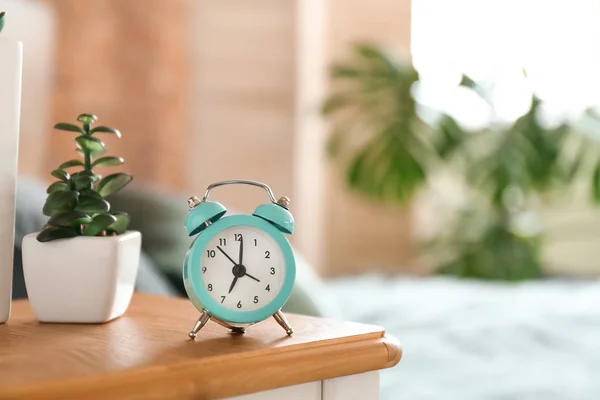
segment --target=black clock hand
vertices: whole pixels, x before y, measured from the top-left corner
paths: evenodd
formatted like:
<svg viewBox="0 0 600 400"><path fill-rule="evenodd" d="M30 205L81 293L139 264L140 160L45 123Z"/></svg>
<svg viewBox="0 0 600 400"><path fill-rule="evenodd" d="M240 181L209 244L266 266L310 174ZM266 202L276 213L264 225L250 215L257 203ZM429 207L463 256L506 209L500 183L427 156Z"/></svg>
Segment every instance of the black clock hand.
<svg viewBox="0 0 600 400"><path fill-rule="evenodd" d="M239 265L243 265L243 237L244 236L240 235L240 239L239 256Z"/></svg>
<svg viewBox="0 0 600 400"><path fill-rule="evenodd" d="M257 282L260 282L260 280L256 279L256 278L249 274L246 274L247 277L253 279Z"/></svg>
<svg viewBox="0 0 600 400"><path fill-rule="evenodd" d="M247 276L252 279L258 282L260 282L260 280L247 273L244 275Z"/></svg>
<svg viewBox="0 0 600 400"><path fill-rule="evenodd" d="M237 265L237 263L228 255L222 250L220 246L217 246L217 249L221 251L234 265Z"/></svg>
<svg viewBox="0 0 600 400"><path fill-rule="evenodd" d="M237 282L238 278L239 277L235 276L229 289L229 293L228 291L229 295L232 291Z"/></svg>

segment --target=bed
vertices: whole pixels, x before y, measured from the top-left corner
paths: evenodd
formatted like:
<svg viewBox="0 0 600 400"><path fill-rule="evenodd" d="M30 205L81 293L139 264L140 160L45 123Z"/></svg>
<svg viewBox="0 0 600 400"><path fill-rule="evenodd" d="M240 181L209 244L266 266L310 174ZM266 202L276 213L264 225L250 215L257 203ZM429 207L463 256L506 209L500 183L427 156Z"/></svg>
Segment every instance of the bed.
<svg viewBox="0 0 600 400"><path fill-rule="evenodd" d="M514 284L478 282L439 277L421 279L401 278L392 279L378 276L365 276L328 281L329 292L336 298L344 319L381 325L402 342L404 355L400 365L381 374L381 400L497 399L590 400L600 398L600 281L569 281L553 280Z"/></svg>

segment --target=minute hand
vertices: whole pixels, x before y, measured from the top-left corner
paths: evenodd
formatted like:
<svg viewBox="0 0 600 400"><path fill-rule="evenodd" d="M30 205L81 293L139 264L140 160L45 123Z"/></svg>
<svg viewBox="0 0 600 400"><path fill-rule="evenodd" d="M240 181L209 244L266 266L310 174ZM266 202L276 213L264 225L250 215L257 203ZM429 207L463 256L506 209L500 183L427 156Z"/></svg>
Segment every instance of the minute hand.
<svg viewBox="0 0 600 400"><path fill-rule="evenodd" d="M243 242L243 236L240 235L240 239L239 256L239 265L243 265L243 247L244 249Z"/></svg>
<svg viewBox="0 0 600 400"><path fill-rule="evenodd" d="M222 250L220 246L217 246L217 249L222 253L235 265L237 265L237 263L226 253Z"/></svg>

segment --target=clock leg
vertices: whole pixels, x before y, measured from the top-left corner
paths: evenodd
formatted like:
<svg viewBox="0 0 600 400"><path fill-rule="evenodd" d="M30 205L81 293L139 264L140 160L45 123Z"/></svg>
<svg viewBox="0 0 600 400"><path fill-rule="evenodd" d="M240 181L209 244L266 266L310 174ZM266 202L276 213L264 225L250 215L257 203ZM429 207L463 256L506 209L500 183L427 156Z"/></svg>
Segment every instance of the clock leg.
<svg viewBox="0 0 600 400"><path fill-rule="evenodd" d="M232 333L244 334L245 332L245 328L243 327L235 327L225 322L213 317L211 317L212 320L222 326L228 329L230 329Z"/></svg>
<svg viewBox="0 0 600 400"><path fill-rule="evenodd" d="M189 333L188 335L191 339L195 339L196 338L197 334L206 324L209 320L210 316L207 311L203 311L195 324L193 328Z"/></svg>
<svg viewBox="0 0 600 400"><path fill-rule="evenodd" d="M293 330L289 323L287 319L284 315L280 309L278 312L273 315L274 318L281 327L285 330L288 335L292 335L293 334Z"/></svg>

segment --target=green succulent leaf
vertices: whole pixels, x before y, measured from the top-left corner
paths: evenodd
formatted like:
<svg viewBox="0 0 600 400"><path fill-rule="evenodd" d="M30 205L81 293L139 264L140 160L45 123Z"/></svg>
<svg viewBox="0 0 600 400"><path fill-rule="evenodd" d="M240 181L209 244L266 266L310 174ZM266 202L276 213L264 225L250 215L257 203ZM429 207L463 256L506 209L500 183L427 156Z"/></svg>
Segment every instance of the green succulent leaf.
<svg viewBox="0 0 600 400"><path fill-rule="evenodd" d="M72 159L61 164L58 168L59 169L63 169L72 167L77 166L84 166L84 162L80 160L74 159Z"/></svg>
<svg viewBox="0 0 600 400"><path fill-rule="evenodd" d="M78 211L94 214L92 213L104 213L110 211L110 204L105 200L101 198L85 197L86 198L81 198L75 209Z"/></svg>
<svg viewBox="0 0 600 400"><path fill-rule="evenodd" d="M110 214L106 213L102 213L94 216L92 222L88 224L84 232L84 236L95 236L105 230L111 225L117 221L116 217Z"/></svg>
<svg viewBox="0 0 600 400"><path fill-rule="evenodd" d="M47 194L50 194L57 191L66 191L70 189L70 185L66 182L60 181L59 182L55 182L50 185L47 189Z"/></svg>
<svg viewBox="0 0 600 400"><path fill-rule="evenodd" d="M78 236L78 235L73 228L61 227L55 227L49 226L51 227L47 227L38 234L37 239L40 242L47 242L59 239L72 238Z"/></svg>
<svg viewBox="0 0 600 400"><path fill-rule="evenodd" d="M71 211L76 207L79 194L77 191L68 190L70 191L55 191L49 194L43 207L43 214L51 217L56 215L65 213Z"/></svg>
<svg viewBox="0 0 600 400"><path fill-rule="evenodd" d="M63 181L68 182L71 178L70 174L69 174L65 171L61 169L58 169L51 171L51 175Z"/></svg>
<svg viewBox="0 0 600 400"><path fill-rule="evenodd" d="M99 126L95 128L93 128L90 132L90 134L99 133L109 133L121 138L121 133L119 130L105 126Z"/></svg>
<svg viewBox="0 0 600 400"><path fill-rule="evenodd" d="M91 184L99 180L99 177L90 171L83 171L72 176L72 180L74 181L76 189L79 190L85 189L89 189Z"/></svg>
<svg viewBox="0 0 600 400"><path fill-rule="evenodd" d="M127 213L119 212L118 213L114 213L113 215L116 219L116 221L109 226L108 225L108 229L118 234L122 234L125 233L130 222L130 217Z"/></svg>
<svg viewBox="0 0 600 400"><path fill-rule="evenodd" d="M68 123L58 123L54 125L54 129L65 131L75 132L83 134L85 133L83 129L80 127L76 125Z"/></svg>
<svg viewBox="0 0 600 400"><path fill-rule="evenodd" d="M50 218L47 225L56 226L74 226L83 224L87 224L92 222L92 218L86 213L81 211L73 211L62 214L56 215Z"/></svg>
<svg viewBox="0 0 600 400"><path fill-rule="evenodd" d="M88 125L93 123L98 120L98 117L96 115L92 114L88 114L84 113L85 114L80 114L77 119L78 119L78 121Z"/></svg>
<svg viewBox="0 0 600 400"><path fill-rule="evenodd" d="M92 171L84 170L72 175L72 180L76 180L84 178L93 177L94 177L98 178L96 174L95 175Z"/></svg>
<svg viewBox="0 0 600 400"><path fill-rule="evenodd" d="M85 188L89 188L91 184L96 180L98 180L91 177L85 177L75 182L75 186L76 190L81 190Z"/></svg>
<svg viewBox="0 0 600 400"><path fill-rule="evenodd" d="M0 33L4 27L6 18L5 19L6 13L7 12L0 12Z"/></svg>
<svg viewBox="0 0 600 400"><path fill-rule="evenodd" d="M78 147L84 151L90 152L91 156L95 157L104 153L106 150L104 143L98 139L90 136L83 135L79 136L75 139Z"/></svg>
<svg viewBox="0 0 600 400"><path fill-rule="evenodd" d="M96 189L96 190L102 197L106 197L120 190L133 180L132 176L128 174L122 173L116 173L107 176L100 181Z"/></svg>
<svg viewBox="0 0 600 400"><path fill-rule="evenodd" d="M80 190L80 194L79 198L81 202L82 201L89 198L96 199L103 199L103 197L95 191L88 188Z"/></svg>
<svg viewBox="0 0 600 400"><path fill-rule="evenodd" d="M92 163L92 167L101 166L116 166L120 165L124 163L124 159L121 157L115 157L109 156L111 157L102 157L97 159Z"/></svg>

